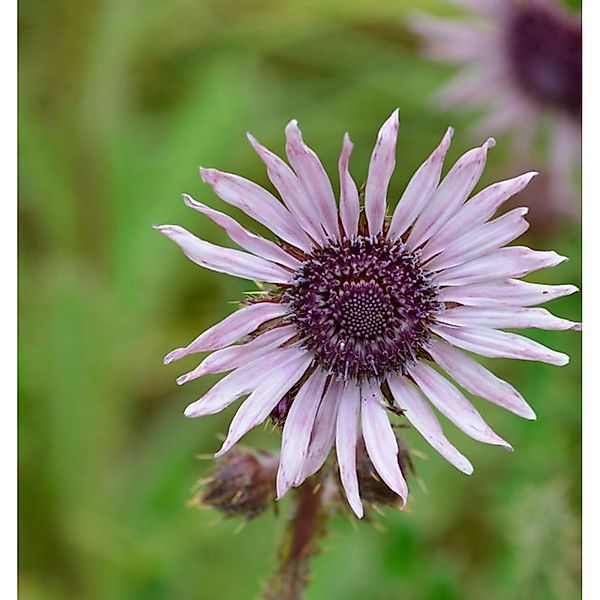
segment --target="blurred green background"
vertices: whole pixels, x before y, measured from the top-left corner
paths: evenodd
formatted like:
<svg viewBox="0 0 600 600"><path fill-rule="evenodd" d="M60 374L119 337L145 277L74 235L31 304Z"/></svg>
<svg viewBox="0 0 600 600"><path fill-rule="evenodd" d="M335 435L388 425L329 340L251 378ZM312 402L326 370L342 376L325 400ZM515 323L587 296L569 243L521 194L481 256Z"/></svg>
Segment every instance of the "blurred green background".
<svg viewBox="0 0 600 600"><path fill-rule="evenodd" d="M209 378L178 388L174 378L194 365L194 358L163 368L161 356L229 313L250 283L200 269L185 259L174 245L152 230L152 223L180 223L209 241L231 245L221 231L182 204L182 191L248 222L213 196L196 174L199 164L234 171L269 187L262 165L244 138L248 129L275 151L283 151L283 128L290 118L298 118L306 137L334 176L343 133L349 130L356 145L351 165L357 181L363 181L377 128L397 105L401 110L401 135L391 196L398 197L405 183L451 123L457 130L449 159L455 159L474 143L464 134L474 115L432 111L428 98L453 70L423 61L403 19L413 10L446 11L439 2L308 0L171 0L22 0L20 4L20 281L20 431L20 586L23 599L255 599L273 565L276 533L284 523L270 513L236 534L237 520L221 521L215 513L185 507L193 485L209 466L195 455L215 451L234 410L202 420L184 420L182 409L212 385ZM530 363L488 361L523 392L538 414L538 422L528 422L480 401L476 403L495 429L515 446L514 454L473 442L446 424L448 436L471 458L477 470L471 478L459 473L409 431L406 438L429 459L414 458L426 491L413 478L410 511L385 513L385 535L363 521L355 529L345 516L334 518L322 554L316 558L308 599L447 600L564 599L579 598L580 521L580 336L572 332L534 332L531 336L571 355L572 363L562 369ZM580 283L580 230L573 224L548 232L542 220L534 224L525 242L571 256L570 261L536 279L553 283ZM510 165L506 143L500 137L480 185L536 167L537 163ZM553 302L552 309L563 317L579 318L579 295ZM257 429L243 442L265 448L277 448L277 435Z"/></svg>

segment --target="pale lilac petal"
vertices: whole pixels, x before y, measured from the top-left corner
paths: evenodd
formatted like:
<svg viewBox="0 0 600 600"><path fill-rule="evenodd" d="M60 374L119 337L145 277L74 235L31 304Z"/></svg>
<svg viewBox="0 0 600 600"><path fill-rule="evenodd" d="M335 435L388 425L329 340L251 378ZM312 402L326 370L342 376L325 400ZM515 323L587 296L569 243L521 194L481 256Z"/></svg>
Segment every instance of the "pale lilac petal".
<svg viewBox="0 0 600 600"><path fill-rule="evenodd" d="M276 482L277 499L281 498L294 484L301 476L316 415L322 398L327 376L323 370L317 369L301 387L292 403L291 407L286 418L282 434L282 441L279 465Z"/></svg>
<svg viewBox="0 0 600 600"><path fill-rule="evenodd" d="M520 246L502 248L486 256L452 268L436 273L434 280L438 286L460 286L494 280L521 277L536 270L556 266L568 259L552 251L534 251L529 248Z"/></svg>
<svg viewBox="0 0 600 600"><path fill-rule="evenodd" d="M396 147L399 125L399 112L397 108L380 129L375 146L371 156L365 191L365 210L370 234L375 235L381 232L386 214L386 202L388 186L396 164Z"/></svg>
<svg viewBox="0 0 600 600"><path fill-rule="evenodd" d="M481 57L482 51L487 49L490 45L489 40L490 31L480 23L474 24L470 22L466 23L455 20L443 19L422 15L413 15L408 21L410 28L416 33L423 37L425 41L424 55L432 60L455 63L475 61Z"/></svg>
<svg viewBox="0 0 600 600"><path fill-rule="evenodd" d="M261 257L280 264L294 270L298 268L300 262L272 241L263 238L247 230L231 217L225 214L211 208L195 200L190 196L184 193L184 201L186 205L209 217L214 222L223 228L231 239L241 247L257 256Z"/></svg>
<svg viewBox="0 0 600 600"><path fill-rule="evenodd" d="M240 209L257 221L263 224L282 239L306 252L310 251L312 244L309 238L285 207L271 193L254 183L239 176L218 171L219 170L201 168L200 171L203 181L211 185L214 191L222 200Z"/></svg>
<svg viewBox="0 0 600 600"><path fill-rule="evenodd" d="M383 396L379 387L365 382L361 387L361 411L362 431L366 449L376 471L389 488L399 495L405 504L408 494L408 487L399 466L398 457L398 442L388 417L388 413L383 404Z"/></svg>
<svg viewBox="0 0 600 600"><path fill-rule="evenodd" d="M287 306L274 302L258 302L242 308L204 332L185 347L175 349L164 358L164 363L168 364L190 354L206 351L217 350L230 345L268 321L284 316L288 311Z"/></svg>
<svg viewBox="0 0 600 600"><path fill-rule="evenodd" d="M500 331L492 329L456 327L441 325L432 326L433 332L452 344L480 355L495 358L509 358L543 362L559 366L567 365L570 359L566 354L554 351L537 342L517 334Z"/></svg>
<svg viewBox="0 0 600 600"><path fill-rule="evenodd" d="M331 238L338 239L340 235L339 228L337 207L330 180L316 153L304 143L297 121L293 120L286 126L286 150L289 161L305 189L308 196L313 201L313 205L319 216L325 231Z"/></svg>
<svg viewBox="0 0 600 600"><path fill-rule="evenodd" d="M293 483L298 486L303 481L318 471L325 462L335 440L335 427L339 403L342 397L344 390L344 384L340 381L332 380L320 404L314 425L303 470L300 478Z"/></svg>
<svg viewBox="0 0 600 600"><path fill-rule="evenodd" d="M194 369L178 378L177 383L181 385L205 375L219 373L233 369L262 356L268 354L275 348L286 342L297 333L296 327L291 325L271 329L248 342L244 344L230 346L214 352L208 356Z"/></svg>
<svg viewBox="0 0 600 600"><path fill-rule="evenodd" d="M448 324L467 327L479 327L499 329L507 328L512 329L535 328L547 330L581 330L581 324L554 316L544 308L526 308L509 306L499 307L482 307L462 306L447 310L439 316L438 320Z"/></svg>
<svg viewBox="0 0 600 600"><path fill-rule="evenodd" d="M454 466L464 473L469 474L473 473L473 467L468 459L457 450L448 440L444 434L440 423L431 407L418 390L402 374L388 378L388 383L395 400L407 419L432 447Z"/></svg>
<svg viewBox="0 0 600 600"><path fill-rule="evenodd" d="M288 283L291 277L291 273L277 264L259 257L236 250L218 246L200 239L181 227L172 225L164 225L154 227L177 244L186 256L196 264L209 269L247 279L275 283Z"/></svg>
<svg viewBox="0 0 600 600"><path fill-rule="evenodd" d="M460 350L439 340L433 340L428 351L437 364L451 377L465 389L469 392L527 419L535 419L535 413L517 390L507 382L497 377L475 360Z"/></svg>
<svg viewBox="0 0 600 600"><path fill-rule="evenodd" d="M265 362L265 367L269 367L271 372L242 404L231 422L228 434L220 450L216 453L216 457L221 456L231 448L243 435L266 419L270 413L284 396L303 375L312 361L312 356L302 350L295 349L297 355L290 361L283 363Z"/></svg>
<svg viewBox="0 0 600 600"><path fill-rule="evenodd" d="M322 245L326 240L318 212L314 210L313 204L304 187L294 172L282 159L262 145L252 136L252 135L247 134L249 140L257 153L266 165L269 178L278 191L284 203L301 226L313 239Z"/></svg>
<svg viewBox="0 0 600 600"><path fill-rule="evenodd" d="M439 108L447 109L458 106L462 108L474 107L491 101L503 91L500 79L502 72L493 62L493 55L485 65L478 63L463 67L443 85L437 91L434 95L434 99Z"/></svg>
<svg viewBox="0 0 600 600"><path fill-rule="evenodd" d="M512 279L505 281L493 281L485 283L445 288L439 291L439 300L446 302L454 302L476 306L495 306L499 305L520 306L530 306L547 302L579 291L575 285L552 285L538 284Z"/></svg>
<svg viewBox="0 0 600 600"><path fill-rule="evenodd" d="M517 238L529 228L529 224L523 217L528 213L528 208L517 208L494 220L473 229L467 229L465 233L450 243L444 251L427 263L426 268L433 271L437 271L462 264L490 253L496 250ZM421 256L421 261L426 261L431 255L425 248Z"/></svg>
<svg viewBox="0 0 600 600"><path fill-rule="evenodd" d="M352 383L347 383L339 405L336 426L336 449L341 481L349 504L358 518L363 518L363 507L360 497L356 466L356 446L358 439L358 431L361 401L359 388Z"/></svg>
<svg viewBox="0 0 600 600"><path fill-rule="evenodd" d="M341 155L339 161L340 195L340 216L346 235L350 236L358 234L358 227L360 208L358 191L355 183L349 172L349 160L353 146L347 133L344 138Z"/></svg>
<svg viewBox="0 0 600 600"><path fill-rule="evenodd" d="M238 368L220 380L200 399L192 403L186 408L184 413L187 418L194 418L214 414L224 409L241 396L250 393L267 377L273 373L273 364L277 364L279 368L297 357L299 351L297 346L280 350L272 349L267 359L259 358Z"/></svg>
<svg viewBox="0 0 600 600"><path fill-rule="evenodd" d="M409 369L410 375L436 408L460 429L475 440L488 444L501 445L512 451L510 444L497 435L487 424L475 408L454 385L427 364L419 363Z"/></svg>
<svg viewBox="0 0 600 600"><path fill-rule="evenodd" d="M481 147L473 149L464 154L454 165L439 186L417 220L406 243L411 250L420 246L434 235L455 213L465 201L479 180L485 166L488 149L494 146L496 141L490 137Z"/></svg>
<svg viewBox="0 0 600 600"><path fill-rule="evenodd" d="M530 172L518 177L490 185L474 196L429 240L424 249L424 256L433 256L444 249L465 230L470 230L486 221L495 214L495 213L504 202L524 189L538 172Z"/></svg>
<svg viewBox="0 0 600 600"><path fill-rule="evenodd" d="M409 182L394 212L388 233L388 239L393 241L399 238L413 223L427 204L438 185L445 157L448 151L454 131L449 127L441 142L425 162L417 170Z"/></svg>

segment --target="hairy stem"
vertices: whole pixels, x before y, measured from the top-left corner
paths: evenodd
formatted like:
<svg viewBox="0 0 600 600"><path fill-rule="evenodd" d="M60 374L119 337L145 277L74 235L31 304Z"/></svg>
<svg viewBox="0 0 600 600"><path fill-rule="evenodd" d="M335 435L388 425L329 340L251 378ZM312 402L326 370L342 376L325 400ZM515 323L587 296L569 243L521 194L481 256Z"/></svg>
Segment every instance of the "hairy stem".
<svg viewBox="0 0 600 600"><path fill-rule="evenodd" d="M299 487L295 494L294 505L291 515L287 522L278 553L278 566L267 585L263 598L265 600L301 600L309 580L310 564L311 559L318 552L318 542L325 532L327 516L326 511L323 506L323 489L321 485L321 474L318 473Z"/></svg>

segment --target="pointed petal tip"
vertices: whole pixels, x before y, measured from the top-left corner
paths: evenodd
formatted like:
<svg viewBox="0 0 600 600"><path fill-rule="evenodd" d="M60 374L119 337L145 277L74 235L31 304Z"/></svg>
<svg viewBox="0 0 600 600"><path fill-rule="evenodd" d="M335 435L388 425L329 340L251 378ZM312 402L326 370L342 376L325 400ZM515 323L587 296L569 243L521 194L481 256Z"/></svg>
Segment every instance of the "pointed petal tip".
<svg viewBox="0 0 600 600"><path fill-rule="evenodd" d="M183 200L185 205L192 208L203 206L203 205L192 198L189 194L185 193L182 194Z"/></svg>
<svg viewBox="0 0 600 600"><path fill-rule="evenodd" d="M357 518L362 519L364 515L364 511L361 501L356 501L358 502L349 502L351 508L354 513L357 517Z"/></svg>
<svg viewBox="0 0 600 600"><path fill-rule="evenodd" d="M203 181L208 184L213 184L216 180L216 174L214 169L204 167L200 166L199 168L200 176Z"/></svg>
<svg viewBox="0 0 600 600"><path fill-rule="evenodd" d="M214 454L214 458L219 458L225 454L230 448L228 445L227 447L225 442L222 447Z"/></svg>
<svg viewBox="0 0 600 600"><path fill-rule="evenodd" d="M189 418L195 418L196 416L196 412L194 407L195 403L192 403L185 408L184 413L184 417Z"/></svg>
<svg viewBox="0 0 600 600"><path fill-rule="evenodd" d="M286 134L289 130L293 130L293 129L297 130L299 129L298 124L298 120L296 119L291 119L287 124L285 128Z"/></svg>
<svg viewBox="0 0 600 600"><path fill-rule="evenodd" d="M581 332L582 330L582 323L576 323L570 328L572 331L576 331Z"/></svg>
<svg viewBox="0 0 600 600"><path fill-rule="evenodd" d="M163 359L163 365L167 365L174 361L178 359L183 349L184 348L178 348L168 353Z"/></svg>
<svg viewBox="0 0 600 600"><path fill-rule="evenodd" d="M487 141L483 144L482 148L487 151L487 150L492 148L496 146L496 142L495 138L491 137L486 140Z"/></svg>
<svg viewBox="0 0 600 600"><path fill-rule="evenodd" d="M470 461L466 461L463 466L461 470L464 474L469 475L469 476L473 474L474 470L474 468Z"/></svg>

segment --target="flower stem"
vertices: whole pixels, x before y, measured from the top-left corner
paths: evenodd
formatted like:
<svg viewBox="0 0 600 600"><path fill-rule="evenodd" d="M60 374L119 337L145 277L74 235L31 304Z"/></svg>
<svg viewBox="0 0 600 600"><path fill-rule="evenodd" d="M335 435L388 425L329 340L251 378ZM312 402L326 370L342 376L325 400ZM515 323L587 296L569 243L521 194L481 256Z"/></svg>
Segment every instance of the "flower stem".
<svg viewBox="0 0 600 600"><path fill-rule="evenodd" d="M321 474L317 473L298 488L295 495L293 509L285 528L278 552L278 566L268 583L263 596L263 600L301 600L309 579L311 558L318 552L318 541L325 533L327 517L327 513L323 505L323 489L321 485Z"/></svg>

